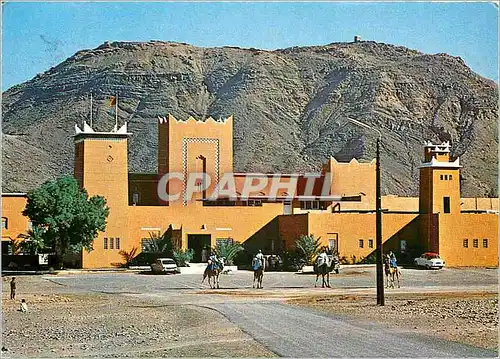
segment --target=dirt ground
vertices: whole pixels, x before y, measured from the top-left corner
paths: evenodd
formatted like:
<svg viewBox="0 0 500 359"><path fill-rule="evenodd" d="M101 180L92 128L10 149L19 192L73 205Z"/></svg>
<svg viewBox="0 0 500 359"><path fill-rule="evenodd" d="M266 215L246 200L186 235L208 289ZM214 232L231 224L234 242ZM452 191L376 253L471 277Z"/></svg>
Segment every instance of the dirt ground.
<svg viewBox="0 0 500 359"><path fill-rule="evenodd" d="M326 295L308 296L288 300L287 303L348 317L378 323L390 328L404 329L412 332L435 336L483 348L498 350L498 294L486 293L445 293L411 294L390 294L385 296L385 306L376 306L376 300L373 296L351 295Z"/></svg>
<svg viewBox="0 0 500 359"><path fill-rule="evenodd" d="M15 302L9 299L9 286L4 277L3 284L2 335L2 356L7 357L184 357L269 357L275 355L258 343L218 313L206 308L191 306L174 306L155 304L120 295L92 294L57 294L55 290L58 285L36 278L22 277L24 292L17 293ZM28 304L29 313L18 312L22 297Z"/></svg>

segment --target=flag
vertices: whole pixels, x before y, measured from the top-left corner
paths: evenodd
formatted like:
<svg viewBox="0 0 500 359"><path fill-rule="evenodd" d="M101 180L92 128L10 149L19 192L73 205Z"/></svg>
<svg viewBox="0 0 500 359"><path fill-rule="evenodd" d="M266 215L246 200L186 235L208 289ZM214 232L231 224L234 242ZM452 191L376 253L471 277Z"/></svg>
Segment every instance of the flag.
<svg viewBox="0 0 500 359"><path fill-rule="evenodd" d="M116 105L116 96L112 96L109 98L110 104L108 105L112 106Z"/></svg>

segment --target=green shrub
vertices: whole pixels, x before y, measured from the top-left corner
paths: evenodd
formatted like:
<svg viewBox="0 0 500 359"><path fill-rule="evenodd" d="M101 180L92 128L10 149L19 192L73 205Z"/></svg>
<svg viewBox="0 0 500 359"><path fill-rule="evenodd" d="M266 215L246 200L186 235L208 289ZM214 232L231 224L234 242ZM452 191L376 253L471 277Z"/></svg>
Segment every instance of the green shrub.
<svg viewBox="0 0 500 359"><path fill-rule="evenodd" d="M192 249L183 250L181 249L177 249L173 250L173 258L175 261L178 267L188 267L187 263L189 263L193 258L194 254L194 250Z"/></svg>
<svg viewBox="0 0 500 359"><path fill-rule="evenodd" d="M314 235L301 235L295 242L296 251L301 257L305 261L305 265L312 265L315 258L319 253L321 245L320 238L316 239L315 240Z"/></svg>
<svg viewBox="0 0 500 359"><path fill-rule="evenodd" d="M376 264L376 255L374 252L366 257L362 258L360 262L362 264Z"/></svg>
<svg viewBox="0 0 500 359"><path fill-rule="evenodd" d="M339 258L339 263L344 265L349 264L349 261L346 256L342 256L340 257Z"/></svg>
<svg viewBox="0 0 500 359"><path fill-rule="evenodd" d="M303 253L299 253L295 248L295 250L287 251L285 250L282 254L283 266L283 270L288 271L297 271L301 269L306 265L306 261L303 257Z"/></svg>

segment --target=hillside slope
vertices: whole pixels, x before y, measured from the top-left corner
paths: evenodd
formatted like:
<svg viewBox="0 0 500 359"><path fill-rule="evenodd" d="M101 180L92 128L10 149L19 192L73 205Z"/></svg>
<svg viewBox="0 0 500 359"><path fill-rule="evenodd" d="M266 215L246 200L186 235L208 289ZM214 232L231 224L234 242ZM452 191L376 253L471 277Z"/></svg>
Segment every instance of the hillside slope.
<svg viewBox="0 0 500 359"><path fill-rule="evenodd" d="M346 117L362 120L381 130L383 134L382 159L384 193L415 196L418 192L418 167L422 159L424 141L452 141L453 155L460 156L463 167L462 196L481 196L497 194L497 150L498 88L495 83L472 72L461 59L444 54L428 55L407 48L372 42L336 43L323 46L299 47L269 51L229 47L201 48L185 44L153 41L146 43L106 43L93 50L82 50L59 65L25 83L13 87L3 93L3 167L3 191L26 191L46 180L64 173L72 173L74 151L72 141L74 125L89 117L88 94L94 92L94 125L101 130L109 130L114 125L114 109L108 105L107 97L119 93L119 123L127 120L132 134L129 149L129 167L132 172L156 172L156 118L171 113L180 120L191 115L198 118L234 115L235 171L285 172L317 170L330 155L346 161L353 157L366 160L374 158L376 134L347 122Z"/></svg>

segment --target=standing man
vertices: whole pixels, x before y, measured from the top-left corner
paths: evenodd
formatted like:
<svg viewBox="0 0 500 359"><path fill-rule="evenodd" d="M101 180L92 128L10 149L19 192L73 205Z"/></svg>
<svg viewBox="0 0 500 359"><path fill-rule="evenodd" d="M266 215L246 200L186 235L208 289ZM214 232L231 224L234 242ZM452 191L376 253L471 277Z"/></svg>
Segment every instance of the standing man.
<svg viewBox="0 0 500 359"><path fill-rule="evenodd" d="M12 279L10 283L10 298L11 300L15 300L16 288L16 284L15 277L12 277Z"/></svg>

